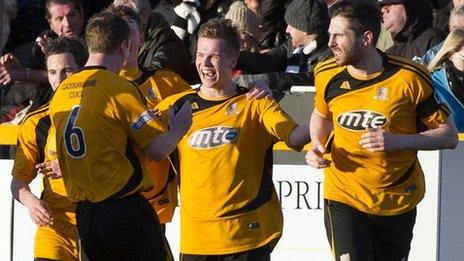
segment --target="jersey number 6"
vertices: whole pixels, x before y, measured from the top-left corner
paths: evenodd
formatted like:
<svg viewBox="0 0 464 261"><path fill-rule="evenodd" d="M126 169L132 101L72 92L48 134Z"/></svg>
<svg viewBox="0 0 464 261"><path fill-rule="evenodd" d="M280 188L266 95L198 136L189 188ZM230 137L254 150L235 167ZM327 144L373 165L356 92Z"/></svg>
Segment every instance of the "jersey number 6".
<svg viewBox="0 0 464 261"><path fill-rule="evenodd" d="M85 141L84 134L81 128L80 128L75 125L81 105L73 107L73 108L67 122L65 131L64 136L66 150L69 155L74 158L80 158L84 156L86 151L86 146Z"/></svg>

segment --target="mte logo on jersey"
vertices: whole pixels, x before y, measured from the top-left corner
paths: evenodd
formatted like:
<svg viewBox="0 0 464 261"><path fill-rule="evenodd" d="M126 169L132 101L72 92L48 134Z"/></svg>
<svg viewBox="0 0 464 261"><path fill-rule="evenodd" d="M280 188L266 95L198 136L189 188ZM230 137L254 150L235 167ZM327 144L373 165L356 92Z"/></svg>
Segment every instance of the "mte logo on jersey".
<svg viewBox="0 0 464 261"><path fill-rule="evenodd" d="M347 129L357 131L364 130L367 128L380 128L384 126L388 121L387 117L379 113L371 111L365 110L358 111L354 111L346 112L342 114L337 117L337 122L343 127Z"/></svg>
<svg viewBox="0 0 464 261"><path fill-rule="evenodd" d="M237 129L224 126L214 126L216 127L211 127L199 130L194 132L188 139L188 145L193 148L204 149L218 147L228 144L235 140L238 136L238 131Z"/></svg>

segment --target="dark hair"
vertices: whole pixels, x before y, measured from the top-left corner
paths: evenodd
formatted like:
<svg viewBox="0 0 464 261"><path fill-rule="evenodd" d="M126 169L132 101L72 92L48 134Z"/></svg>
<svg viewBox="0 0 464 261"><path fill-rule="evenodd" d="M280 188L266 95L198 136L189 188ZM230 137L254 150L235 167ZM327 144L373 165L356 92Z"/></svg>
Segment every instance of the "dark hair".
<svg viewBox="0 0 464 261"><path fill-rule="evenodd" d="M45 15L48 20L49 20L51 19L51 15L49 11L50 7L55 4L63 5L72 4L76 10L80 13L79 15L81 15L81 12L83 12L83 8L80 0L47 0L46 2Z"/></svg>
<svg viewBox="0 0 464 261"><path fill-rule="evenodd" d="M128 24L120 17L114 14L107 12L103 12L98 14L97 14L91 18L86 28L86 40L89 52L95 53L95 52L107 54L111 54L120 46L123 41L128 41L130 34L130 30Z"/></svg>
<svg viewBox="0 0 464 261"><path fill-rule="evenodd" d="M87 48L86 47L81 39L75 37L71 38L65 37L59 37L51 42L51 43L46 50L46 58L52 55L68 52L73 56L75 62L78 66L80 68L84 66L87 60L88 56Z"/></svg>
<svg viewBox="0 0 464 261"><path fill-rule="evenodd" d="M202 38L223 39L227 44L227 46L231 54L238 56L240 48L240 37L236 28L229 19L217 18L208 21L200 26L198 33L198 38Z"/></svg>
<svg viewBox="0 0 464 261"><path fill-rule="evenodd" d="M131 8L126 6L121 5L119 6L115 6L111 5L105 10L120 17L136 23L141 33L142 33L143 27L142 29L142 24L140 16Z"/></svg>
<svg viewBox="0 0 464 261"><path fill-rule="evenodd" d="M337 16L341 16L349 20L349 25L350 29L354 31L357 37L361 35L367 31L372 31L374 38L374 43L376 43L379 37L381 26L381 12L377 5L364 1L344 1L340 1L333 5L329 10L329 14L332 19Z"/></svg>

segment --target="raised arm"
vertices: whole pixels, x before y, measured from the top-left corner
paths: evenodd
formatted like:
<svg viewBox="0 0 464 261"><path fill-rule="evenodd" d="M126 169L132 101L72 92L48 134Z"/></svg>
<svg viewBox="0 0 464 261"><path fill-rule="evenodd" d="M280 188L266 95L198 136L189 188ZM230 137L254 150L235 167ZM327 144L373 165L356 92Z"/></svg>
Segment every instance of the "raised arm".
<svg viewBox="0 0 464 261"><path fill-rule="evenodd" d="M158 136L150 142L148 146L144 150L144 152L147 156L156 161L160 161L167 157L176 147L179 142L190 127L192 122L192 108L190 103L186 102L178 112L174 114L174 109L172 106L169 110L169 131Z"/></svg>

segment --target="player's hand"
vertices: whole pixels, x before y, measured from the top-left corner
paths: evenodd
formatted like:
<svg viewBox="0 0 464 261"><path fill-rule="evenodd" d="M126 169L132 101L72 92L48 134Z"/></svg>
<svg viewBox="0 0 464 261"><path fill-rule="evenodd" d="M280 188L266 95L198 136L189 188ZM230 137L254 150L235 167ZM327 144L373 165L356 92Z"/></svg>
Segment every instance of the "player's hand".
<svg viewBox="0 0 464 261"><path fill-rule="evenodd" d="M322 144L318 143L314 144L314 142L312 148L308 151L305 157L306 161L308 165L318 169L325 168L330 166L331 161L324 158L324 154L328 153L326 149Z"/></svg>
<svg viewBox="0 0 464 261"><path fill-rule="evenodd" d="M246 94L247 99L253 99L258 100L263 98L266 97L272 98L273 94L269 86L265 83L261 81L255 81L248 86L249 90Z"/></svg>
<svg viewBox="0 0 464 261"><path fill-rule="evenodd" d="M184 135L190 127L192 123L192 107L190 103L191 102L186 101L183 105L181 109L176 113L174 112L174 108L170 107L168 112L169 114L169 128L174 132L179 134Z"/></svg>
<svg viewBox="0 0 464 261"><path fill-rule="evenodd" d="M366 149L371 152L389 152L398 149L398 147L395 141L395 135L391 133L381 129L372 128L368 128L366 133L362 134L359 143L362 148Z"/></svg>
<svg viewBox="0 0 464 261"><path fill-rule="evenodd" d="M31 195L24 203L24 204L28 210L30 216L33 221L36 225L41 226L53 225L53 218L52 213L47 203L44 201L35 197L35 196L31 194Z"/></svg>
<svg viewBox="0 0 464 261"><path fill-rule="evenodd" d="M52 179L61 178L62 176L61 170L59 164L58 159L54 159L56 160L48 161L44 162L36 165L37 173L43 175L44 178L50 178Z"/></svg>

